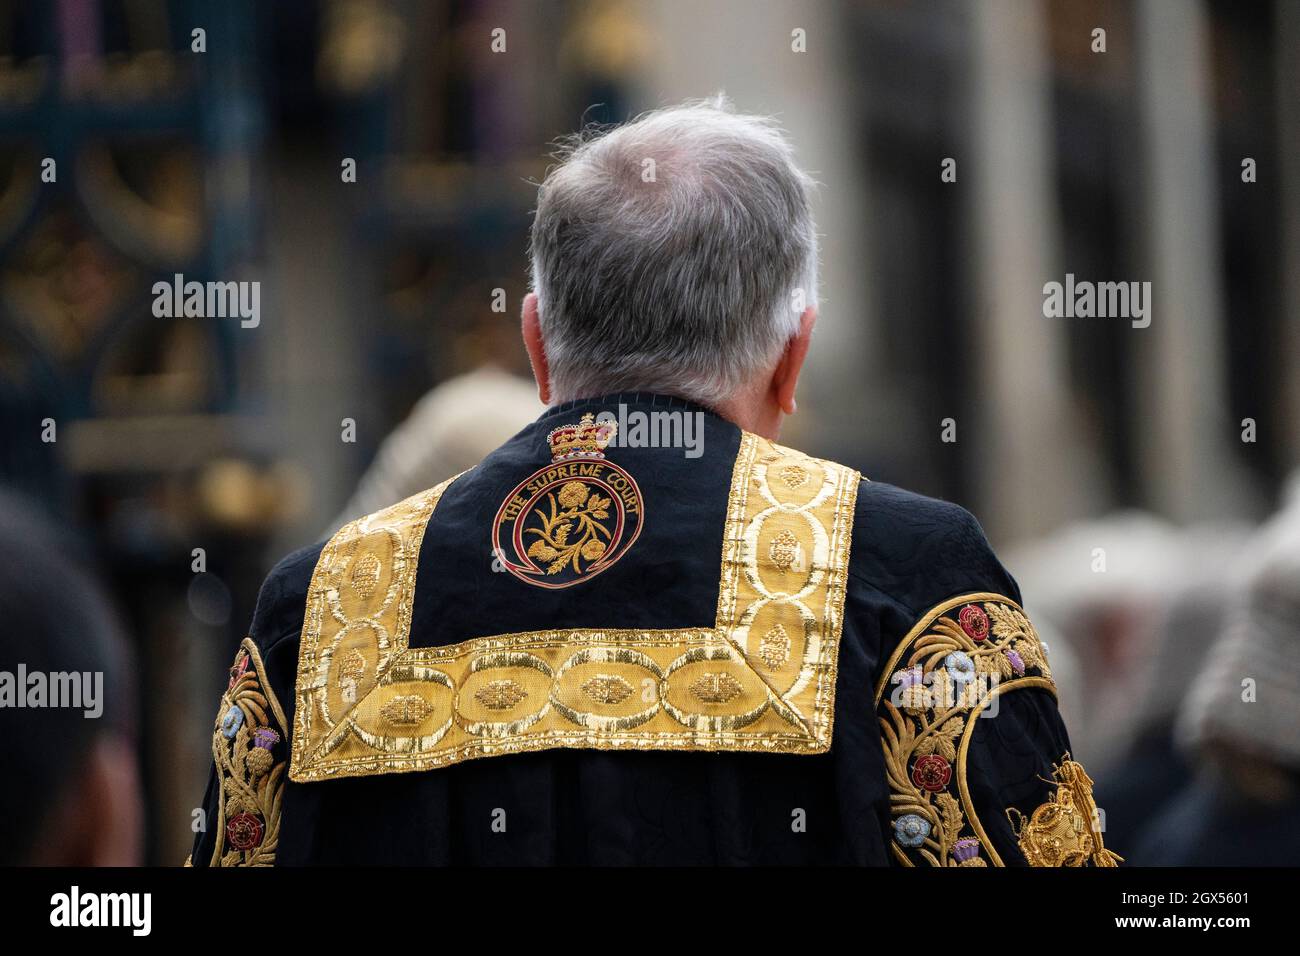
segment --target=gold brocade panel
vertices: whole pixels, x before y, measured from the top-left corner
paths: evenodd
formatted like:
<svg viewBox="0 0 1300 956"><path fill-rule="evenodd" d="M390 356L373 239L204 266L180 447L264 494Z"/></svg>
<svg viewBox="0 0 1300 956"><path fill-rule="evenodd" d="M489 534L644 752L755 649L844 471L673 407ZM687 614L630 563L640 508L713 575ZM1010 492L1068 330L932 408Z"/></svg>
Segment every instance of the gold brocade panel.
<svg viewBox="0 0 1300 956"><path fill-rule="evenodd" d="M410 649L410 625L420 544L438 500L450 482L344 527L323 550L310 586L300 651L290 779L297 781L429 769L477 757L557 747L822 752L830 746L836 666L858 473L744 434L734 468L724 535L717 615L713 628L669 630L581 629L484 636L452 646Z"/></svg>

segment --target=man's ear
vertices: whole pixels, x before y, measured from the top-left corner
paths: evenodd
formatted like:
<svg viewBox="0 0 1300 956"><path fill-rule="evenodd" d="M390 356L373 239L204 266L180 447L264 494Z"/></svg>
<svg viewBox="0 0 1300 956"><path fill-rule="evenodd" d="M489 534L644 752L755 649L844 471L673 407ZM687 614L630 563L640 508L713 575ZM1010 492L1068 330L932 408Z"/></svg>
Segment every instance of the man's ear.
<svg viewBox="0 0 1300 956"><path fill-rule="evenodd" d="M538 388L539 399L545 405L549 405L551 391L548 366L540 326L537 295L530 292L524 297L522 312L522 336Z"/></svg>
<svg viewBox="0 0 1300 956"><path fill-rule="evenodd" d="M781 360L774 373L772 383L774 397L777 404L786 415L793 415L796 411L795 393L798 379L810 347L813 328L816 320L816 307L808 306L801 315L799 331L790 339Z"/></svg>

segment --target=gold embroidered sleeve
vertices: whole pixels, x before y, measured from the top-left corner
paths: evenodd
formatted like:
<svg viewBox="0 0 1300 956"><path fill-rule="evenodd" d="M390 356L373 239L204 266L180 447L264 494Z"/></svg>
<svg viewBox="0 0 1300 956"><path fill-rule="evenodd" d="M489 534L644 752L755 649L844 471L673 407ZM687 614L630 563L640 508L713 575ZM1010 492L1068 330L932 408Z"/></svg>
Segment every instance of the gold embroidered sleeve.
<svg viewBox="0 0 1300 956"><path fill-rule="evenodd" d="M208 823L217 827L210 866L273 866L278 843L284 782L287 724L284 713L269 684L261 657L253 639L244 639L230 672L230 681L215 720L212 749L219 789L217 819Z"/></svg>
<svg viewBox="0 0 1300 956"><path fill-rule="evenodd" d="M1029 619L1014 601L995 593L972 593L946 601L926 612L899 644L883 670L875 698L891 802L892 852L903 865L972 866L1004 865L1003 855L978 816L972 793L971 775L972 743L980 718L993 718L999 711L994 705L1002 695L1036 688L1055 696L1055 687L1044 649ZM1057 751L1041 761L1043 769L1062 759L1057 780L1068 780L1041 810L1017 832L1026 862L1044 865L1055 859L1113 865L1112 856L1102 848L1100 829L1092 824L1091 783L1078 765ZM1067 827L1076 837L1075 848L1086 847L1086 853L1066 852L1057 844ZM1026 772L1032 787L1037 785L1040 771L1035 767ZM996 777L985 768L981 778ZM1060 726L1053 705L1051 717ZM1044 742L1039 751L1056 745ZM1045 796L1050 782L1042 781ZM1076 823L1088 832L1075 832Z"/></svg>

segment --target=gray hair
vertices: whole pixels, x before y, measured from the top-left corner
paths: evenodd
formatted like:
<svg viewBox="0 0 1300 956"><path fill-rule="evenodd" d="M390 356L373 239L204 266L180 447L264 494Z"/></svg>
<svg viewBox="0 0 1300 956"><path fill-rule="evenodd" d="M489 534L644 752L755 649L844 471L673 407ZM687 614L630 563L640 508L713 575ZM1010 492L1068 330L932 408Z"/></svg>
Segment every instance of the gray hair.
<svg viewBox="0 0 1300 956"><path fill-rule="evenodd" d="M531 237L532 277L555 401L619 391L659 391L710 405L729 398L756 373L773 363L799 328L800 312L817 302L817 237L809 203L814 182L795 165L792 146L772 119L735 113L721 96L650 112L607 132L579 134L562 144L558 163L542 182Z"/></svg>

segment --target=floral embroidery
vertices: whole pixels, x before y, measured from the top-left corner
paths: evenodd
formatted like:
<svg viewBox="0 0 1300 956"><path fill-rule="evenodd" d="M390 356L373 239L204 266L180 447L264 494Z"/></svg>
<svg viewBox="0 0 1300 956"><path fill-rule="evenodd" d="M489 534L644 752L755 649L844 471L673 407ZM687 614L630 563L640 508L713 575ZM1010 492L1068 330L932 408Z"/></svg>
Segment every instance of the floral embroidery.
<svg viewBox="0 0 1300 956"><path fill-rule="evenodd" d="M240 851L251 851L261 844L264 833L261 820L254 814L250 812L241 812L230 819L226 825L227 840L232 847Z"/></svg>
<svg viewBox="0 0 1300 956"><path fill-rule="evenodd" d="M984 611L978 605L970 604L962 608L958 616L958 622L964 632L974 641L981 642L987 638L989 629L989 620Z"/></svg>
<svg viewBox="0 0 1300 956"><path fill-rule="evenodd" d="M1050 687L1050 673L1036 633L1021 609L1002 596L991 594L969 596L935 608L900 646L885 669L891 679L876 690L891 802L895 854L906 863L940 866L984 866L1001 863L964 801L964 745L975 728L971 724L1001 681L1022 678Z"/></svg>
<svg viewBox="0 0 1300 956"><path fill-rule="evenodd" d="M980 845L978 839L973 837L965 837L960 839L954 844L953 853L953 859L956 865L965 866L986 867L987 863L979 855Z"/></svg>
<svg viewBox="0 0 1300 956"><path fill-rule="evenodd" d="M969 655L960 651L955 651L946 656L944 663L948 674L956 683L965 683L976 678L976 667Z"/></svg>
<svg viewBox="0 0 1300 956"><path fill-rule="evenodd" d="M281 801L286 763L275 751L284 741L285 717L267 682L261 660L253 640L245 639L230 671L231 680L220 706L213 736L213 754L219 781L219 825L210 866L268 866L273 864L278 841Z"/></svg>
<svg viewBox="0 0 1300 956"><path fill-rule="evenodd" d="M895 836L898 842L904 846L911 847L920 847L931 832L931 826L925 818L915 814L906 814L897 819L894 824Z"/></svg>
<svg viewBox="0 0 1300 956"><path fill-rule="evenodd" d="M932 792L944 791L951 779L952 769L948 761L937 755L931 754L918 758L913 766L912 781L917 786Z"/></svg>
<svg viewBox="0 0 1300 956"><path fill-rule="evenodd" d="M222 734L229 739L233 739L242 725L244 720L244 712L237 706L232 705L223 718L220 725Z"/></svg>
<svg viewBox="0 0 1300 956"><path fill-rule="evenodd" d="M608 539L611 533L604 520L608 518L611 499L590 492L588 486L579 481L570 481L564 484L557 495L548 495L550 506L549 517L538 508L533 513L539 521L539 527L525 529L523 533L538 535L527 550L528 555L547 563L547 575L555 575L570 565L575 573L582 573L580 558L593 563L605 553L606 545L602 538ZM577 537L570 542L569 536L577 523Z"/></svg>
<svg viewBox="0 0 1300 956"><path fill-rule="evenodd" d="M249 665L249 656L242 654L237 657L236 661L230 669L230 679L228 685L228 689L232 689L237 681L247 669Z"/></svg>

